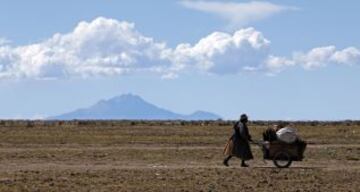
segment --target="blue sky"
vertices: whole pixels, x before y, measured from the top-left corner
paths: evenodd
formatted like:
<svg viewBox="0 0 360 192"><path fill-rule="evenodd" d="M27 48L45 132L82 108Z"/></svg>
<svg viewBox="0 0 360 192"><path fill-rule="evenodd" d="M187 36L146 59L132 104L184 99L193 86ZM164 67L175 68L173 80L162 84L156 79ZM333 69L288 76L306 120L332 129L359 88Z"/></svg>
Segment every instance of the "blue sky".
<svg viewBox="0 0 360 192"><path fill-rule="evenodd" d="M317 119L321 120L360 119L360 85L360 38L360 28L357 24L360 14L357 9L360 5L359 1L263 1L259 2L243 1L171 1L164 0L150 1L100 1L70 0L54 1L37 0L27 1L13 0L0 2L0 118L40 118L59 114L90 105L101 99L108 98L125 93L134 93L159 106L181 113L190 113L199 109L217 113L226 118L237 118L240 113L247 112L252 119Z"/></svg>

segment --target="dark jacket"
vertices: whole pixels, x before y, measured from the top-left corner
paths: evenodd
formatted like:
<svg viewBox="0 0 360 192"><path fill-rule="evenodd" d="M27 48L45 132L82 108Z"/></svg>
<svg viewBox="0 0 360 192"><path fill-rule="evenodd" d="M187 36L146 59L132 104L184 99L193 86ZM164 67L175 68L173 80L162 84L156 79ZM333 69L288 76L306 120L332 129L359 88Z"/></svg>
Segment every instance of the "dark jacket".
<svg viewBox="0 0 360 192"><path fill-rule="evenodd" d="M249 141L252 141L248 129L247 125L239 121L234 125L233 130L234 128L234 132L233 134L229 140L224 151L226 155L232 155L241 158L241 159L246 160L253 159L253 156L250 147Z"/></svg>

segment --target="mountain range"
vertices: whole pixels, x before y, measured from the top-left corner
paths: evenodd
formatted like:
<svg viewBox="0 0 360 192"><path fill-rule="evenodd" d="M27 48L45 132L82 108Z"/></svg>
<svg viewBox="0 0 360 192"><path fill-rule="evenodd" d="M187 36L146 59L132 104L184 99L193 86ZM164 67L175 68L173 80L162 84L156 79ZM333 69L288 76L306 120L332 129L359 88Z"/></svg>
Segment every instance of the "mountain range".
<svg viewBox="0 0 360 192"><path fill-rule="evenodd" d="M67 120L79 119L80 120L91 120L95 119L100 120L112 119L143 120L214 120L222 118L218 115L213 113L202 111L197 111L191 114L187 115L179 114L156 106L146 101L139 96L131 94L126 94L114 97L110 99L106 100L102 100L93 105L89 107L76 110L71 112L48 118L48 119Z"/></svg>

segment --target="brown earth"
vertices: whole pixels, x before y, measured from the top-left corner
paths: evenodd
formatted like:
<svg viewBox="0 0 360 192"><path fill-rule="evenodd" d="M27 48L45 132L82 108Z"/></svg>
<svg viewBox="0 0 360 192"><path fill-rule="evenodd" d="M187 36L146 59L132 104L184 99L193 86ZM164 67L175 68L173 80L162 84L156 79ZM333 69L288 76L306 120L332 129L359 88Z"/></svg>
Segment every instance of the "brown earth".
<svg viewBox="0 0 360 192"><path fill-rule="evenodd" d="M249 162L250 168L241 168L239 159L230 160L230 167L222 166L222 153L224 144L231 133L232 126L220 126L212 124L204 125L153 125L145 123L138 125L130 125L119 122L107 124L103 122L101 126L95 124L77 125L44 125L28 126L20 124L12 124L8 126L0 126L0 191L178 191L360 191L360 126L356 125L345 126L335 125L322 125L316 126L294 125L299 131L303 138L310 143L305 151L305 159L301 162L294 162L289 169L277 169L271 161L263 161L260 148L252 144L252 150L256 159ZM266 127L262 125L252 124L250 130L255 140L261 139L261 133Z"/></svg>

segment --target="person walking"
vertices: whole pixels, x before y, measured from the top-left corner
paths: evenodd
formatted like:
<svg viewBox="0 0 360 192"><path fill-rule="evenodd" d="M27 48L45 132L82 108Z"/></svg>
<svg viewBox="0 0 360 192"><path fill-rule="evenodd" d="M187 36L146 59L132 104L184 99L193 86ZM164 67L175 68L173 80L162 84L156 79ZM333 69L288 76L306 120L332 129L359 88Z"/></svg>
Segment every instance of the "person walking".
<svg viewBox="0 0 360 192"><path fill-rule="evenodd" d="M228 156L223 161L224 166L229 166L228 162L233 156L237 157L241 159L241 166L244 167L248 167L248 165L244 162L251 159L253 159L253 156L250 147L249 141L252 141L247 125L248 121L248 117L245 113L240 116L240 120L236 122L233 128L234 129L234 133L233 134L228 141L226 145L224 150L224 154Z"/></svg>

